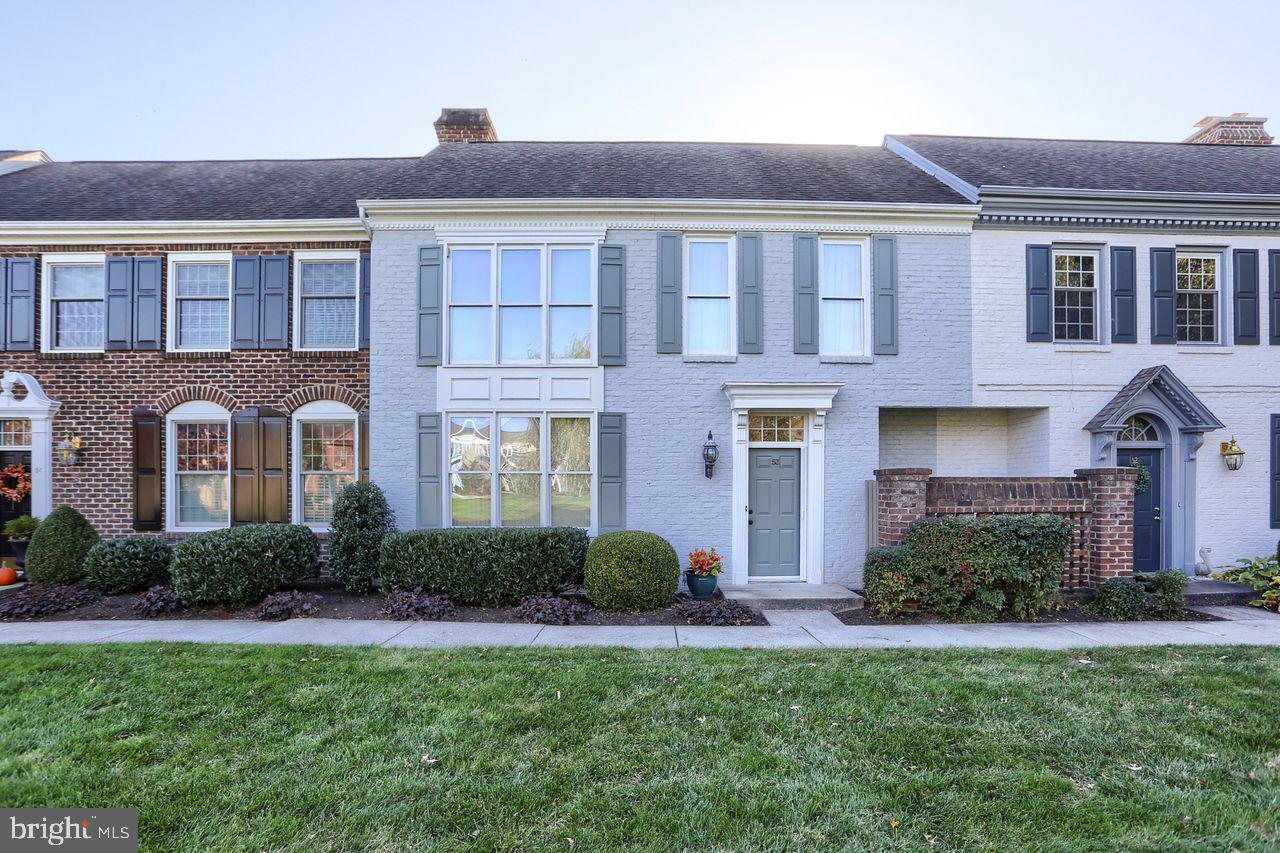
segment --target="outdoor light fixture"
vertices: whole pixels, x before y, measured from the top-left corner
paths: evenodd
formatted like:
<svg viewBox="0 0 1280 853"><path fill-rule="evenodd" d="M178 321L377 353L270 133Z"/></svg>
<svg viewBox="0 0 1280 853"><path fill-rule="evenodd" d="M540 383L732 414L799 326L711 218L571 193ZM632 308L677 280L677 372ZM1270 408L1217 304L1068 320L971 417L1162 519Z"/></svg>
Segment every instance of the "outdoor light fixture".
<svg viewBox="0 0 1280 853"><path fill-rule="evenodd" d="M1220 452L1227 470L1232 471L1238 471L1242 466L1245 452L1239 445L1233 435L1229 442L1220 443Z"/></svg>
<svg viewBox="0 0 1280 853"><path fill-rule="evenodd" d="M80 461L81 449L81 441L79 437L74 437L68 432L65 437L57 446L59 457L63 465L69 467L77 465Z"/></svg>
<svg viewBox="0 0 1280 853"><path fill-rule="evenodd" d="M707 439L704 443L702 449L702 456L705 466L705 475L709 480L713 475L713 469L718 457L718 445L714 440L711 431L708 431Z"/></svg>

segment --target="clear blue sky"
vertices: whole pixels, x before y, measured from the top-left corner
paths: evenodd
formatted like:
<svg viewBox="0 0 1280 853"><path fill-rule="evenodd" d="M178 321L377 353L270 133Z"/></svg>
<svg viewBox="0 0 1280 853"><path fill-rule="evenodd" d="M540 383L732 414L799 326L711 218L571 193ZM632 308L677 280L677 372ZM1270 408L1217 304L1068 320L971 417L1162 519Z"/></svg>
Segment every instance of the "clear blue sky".
<svg viewBox="0 0 1280 853"><path fill-rule="evenodd" d="M176 2L0 0L0 148L42 148L59 160L417 155L435 144L431 124L442 106L488 106L503 139L646 139L878 143L885 132L1181 140L1202 115L1244 111L1271 117L1271 131L1280 135L1280 5L1273 2L695 2L401 2L397 0Z"/></svg>

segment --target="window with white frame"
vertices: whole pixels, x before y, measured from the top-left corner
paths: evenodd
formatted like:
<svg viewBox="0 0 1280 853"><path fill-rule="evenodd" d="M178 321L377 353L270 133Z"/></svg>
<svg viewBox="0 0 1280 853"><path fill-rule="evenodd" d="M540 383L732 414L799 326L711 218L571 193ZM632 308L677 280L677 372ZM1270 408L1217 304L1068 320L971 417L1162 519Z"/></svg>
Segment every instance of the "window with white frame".
<svg viewBox="0 0 1280 853"><path fill-rule="evenodd" d="M168 413L168 457L166 490L169 495L169 529L210 529L228 526L230 519L230 415L225 409L212 403L196 401L182 404Z"/></svg>
<svg viewBox="0 0 1280 853"><path fill-rule="evenodd" d="M340 403L329 401L317 401L301 407L293 413L294 519L299 523L326 528L332 519L334 503L339 492L356 480L358 460L358 416L354 409Z"/></svg>
<svg viewBox="0 0 1280 853"><path fill-rule="evenodd" d="M295 348L305 350L355 350L358 342L359 253L300 252L295 254Z"/></svg>
<svg viewBox="0 0 1280 853"><path fill-rule="evenodd" d="M820 351L823 356L868 356L869 323L870 313L867 307L867 295L869 284L865 242L852 240L822 240L819 282L820 310L819 316Z"/></svg>
<svg viewBox="0 0 1280 853"><path fill-rule="evenodd" d="M732 238L688 237L685 242L684 270L685 292L685 353L692 355L731 355L735 349L736 326L734 319L734 259Z"/></svg>
<svg viewBox="0 0 1280 853"><path fill-rule="evenodd" d="M1093 341L1097 340L1098 278L1098 253L1089 251L1055 250L1053 256L1054 340L1066 342Z"/></svg>
<svg viewBox="0 0 1280 853"><path fill-rule="evenodd" d="M1188 254L1179 252L1176 258L1176 332L1178 342L1197 343L1217 343L1218 313L1218 256L1209 254Z"/></svg>
<svg viewBox="0 0 1280 853"><path fill-rule="evenodd" d="M26 418L11 418L7 419L0 419L0 448L9 449L27 449L31 447L32 441L32 434L31 421Z"/></svg>
<svg viewBox="0 0 1280 853"><path fill-rule="evenodd" d="M454 246L449 251L449 359L451 364L579 364L593 361L594 318L593 251L588 247L537 244L514 246Z"/></svg>
<svg viewBox="0 0 1280 853"><path fill-rule="evenodd" d="M527 414L487 412L449 415L449 505L452 526L500 526L509 527L562 526L591 527L592 512L593 471L591 438L593 421L589 415Z"/></svg>
<svg viewBox="0 0 1280 853"><path fill-rule="evenodd" d="M105 259L100 255L88 255L83 257L69 256L54 257L46 255L44 269L45 297L44 348L50 351L100 351L104 349L105 335Z"/></svg>
<svg viewBox="0 0 1280 853"><path fill-rule="evenodd" d="M174 350L197 351L225 351L230 347L231 301L231 259L228 254L210 255L169 255L170 303L169 332L169 349Z"/></svg>

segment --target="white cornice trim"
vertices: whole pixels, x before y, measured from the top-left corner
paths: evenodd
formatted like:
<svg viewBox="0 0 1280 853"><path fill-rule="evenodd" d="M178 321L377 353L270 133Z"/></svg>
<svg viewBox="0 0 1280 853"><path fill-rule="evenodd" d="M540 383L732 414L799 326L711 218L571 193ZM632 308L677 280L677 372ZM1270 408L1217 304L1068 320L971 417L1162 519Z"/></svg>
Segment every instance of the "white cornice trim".
<svg viewBox="0 0 1280 853"><path fill-rule="evenodd" d="M0 222L0 245L27 244L63 244L187 242L254 242L366 240L369 232L361 218L336 219L189 221L116 221Z"/></svg>
<svg viewBox="0 0 1280 853"><path fill-rule="evenodd" d="M793 409L825 412L831 409L834 397L845 384L841 382L765 382L729 381L722 384L722 390L730 402L731 408L738 410L767 409Z"/></svg>

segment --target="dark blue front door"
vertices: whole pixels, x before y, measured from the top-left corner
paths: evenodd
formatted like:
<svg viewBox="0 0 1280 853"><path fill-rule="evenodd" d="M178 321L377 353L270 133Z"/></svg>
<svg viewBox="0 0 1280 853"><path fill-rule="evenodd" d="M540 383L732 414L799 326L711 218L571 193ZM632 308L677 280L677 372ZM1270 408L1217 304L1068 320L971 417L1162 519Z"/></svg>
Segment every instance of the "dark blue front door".
<svg viewBox="0 0 1280 853"><path fill-rule="evenodd" d="M1162 556L1162 502L1161 491L1163 450L1158 448L1118 450L1117 455L1122 465L1133 467L1145 467L1149 473L1148 483L1145 491L1135 494L1133 541L1134 572L1157 572L1164 568Z"/></svg>

